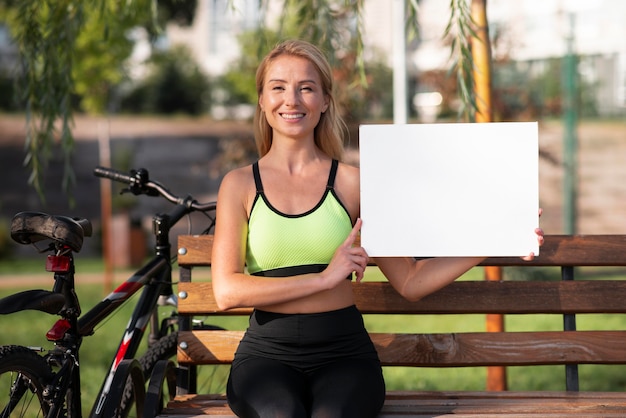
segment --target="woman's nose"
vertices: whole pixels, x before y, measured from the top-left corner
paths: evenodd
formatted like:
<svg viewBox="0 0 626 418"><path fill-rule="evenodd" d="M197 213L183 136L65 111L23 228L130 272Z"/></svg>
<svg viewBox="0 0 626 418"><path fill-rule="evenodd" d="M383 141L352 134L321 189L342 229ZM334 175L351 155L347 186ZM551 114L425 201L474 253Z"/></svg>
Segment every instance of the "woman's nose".
<svg viewBox="0 0 626 418"><path fill-rule="evenodd" d="M298 103L299 99L299 97L297 89L287 89L285 93L285 104L290 105L294 105Z"/></svg>

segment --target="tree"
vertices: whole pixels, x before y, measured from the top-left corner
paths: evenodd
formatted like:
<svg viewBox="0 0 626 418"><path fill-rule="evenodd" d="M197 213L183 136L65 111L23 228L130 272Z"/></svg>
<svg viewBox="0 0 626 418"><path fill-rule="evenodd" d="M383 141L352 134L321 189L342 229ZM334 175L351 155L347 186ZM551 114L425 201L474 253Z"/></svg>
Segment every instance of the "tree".
<svg viewBox="0 0 626 418"><path fill-rule="evenodd" d="M27 154L25 162L31 169L30 183L41 193L41 181L53 144L59 144L64 153L65 170L62 185L67 193L75 182L70 160L73 151L72 118L76 106L75 100L78 96L82 97L80 105L88 112L102 112L105 107L110 88L122 78L124 60L131 54L132 44L127 37L127 31L140 22L150 22L150 0L137 0L122 3L115 0L84 1L78 0L57 0L53 1L23 0L16 1L6 0L0 5L0 20L6 23L19 50L18 99L26 114L26 144Z"/></svg>
<svg viewBox="0 0 626 418"><path fill-rule="evenodd" d="M120 110L136 113L168 114L179 113L198 115L206 111L210 104L207 98L209 94L209 81L195 62L191 53L186 47L178 46L170 49L154 53L146 62L147 76L142 80L127 94L120 99Z"/></svg>
<svg viewBox="0 0 626 418"><path fill-rule="evenodd" d="M189 22L190 12L195 6L195 0L129 0L122 2L114 0L4 0L0 4L0 19L8 23L19 50L22 79L19 90L27 120L27 163L32 169L30 183L41 192L41 180L51 146L58 140L65 153L66 166L63 186L67 193L74 182L70 163L73 147L72 124L74 94L81 92L87 95L83 104L89 109L102 109L103 92L115 81L115 75L108 73L109 68L123 65L124 50L110 56L111 62L101 63L98 57L113 44L124 37L129 26L148 26L151 33L158 33L160 22L168 18ZM282 0L282 15L279 21L299 28L296 35L302 38L313 40L327 51L336 51L331 60L354 59L360 84L367 85L363 59L362 15L364 0ZM451 48L453 60L451 70L457 74L462 101L467 104L465 112L473 110L473 90L471 84L472 60L469 51L469 40L471 31L468 0L450 0L450 21L445 34L453 38ZM415 37L418 33L418 0L406 0L408 37ZM101 70L99 82L84 84L76 78L79 66L84 65L82 73L92 76ZM83 36L87 27L95 28L94 35L101 31L102 44L97 42L97 36L89 42ZM267 9L271 0L259 0L262 11ZM165 11L164 16L159 17L159 9ZM99 93L89 97L89 91Z"/></svg>

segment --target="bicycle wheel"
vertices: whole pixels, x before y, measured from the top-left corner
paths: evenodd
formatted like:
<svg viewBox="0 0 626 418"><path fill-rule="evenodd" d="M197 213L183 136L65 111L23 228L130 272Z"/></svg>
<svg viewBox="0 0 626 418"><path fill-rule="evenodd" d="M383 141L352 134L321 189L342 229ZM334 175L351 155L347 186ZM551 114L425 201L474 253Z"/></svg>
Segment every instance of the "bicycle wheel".
<svg viewBox="0 0 626 418"><path fill-rule="evenodd" d="M146 380L150 379L154 367L159 360L168 360L176 355L177 336L177 332L173 332L160 339L147 350L139 360L141 366ZM129 380L126 385L120 404L120 409L123 417L132 417L134 412L134 398L132 382Z"/></svg>
<svg viewBox="0 0 626 418"><path fill-rule="evenodd" d="M7 397L6 401L0 400L0 418L26 417L43 417L48 413L49 405L43 400L43 393L47 383L52 380L52 371L43 358L35 353L30 348L19 346L1 346L0 351L0 397Z"/></svg>
<svg viewBox="0 0 626 418"><path fill-rule="evenodd" d="M150 379L153 371L155 367L160 361L174 359L177 352L177 346L178 332L173 332L161 338L155 343L139 358L139 362L143 370L146 381ZM130 380L125 387L124 394L120 403L121 410L125 412L125 416L132 417L133 413L132 409L134 398L132 386ZM169 393L167 385L164 385L161 402L164 407L167 397L173 398L176 393ZM202 324L204 325L194 326L194 329L213 330L224 329L218 326Z"/></svg>

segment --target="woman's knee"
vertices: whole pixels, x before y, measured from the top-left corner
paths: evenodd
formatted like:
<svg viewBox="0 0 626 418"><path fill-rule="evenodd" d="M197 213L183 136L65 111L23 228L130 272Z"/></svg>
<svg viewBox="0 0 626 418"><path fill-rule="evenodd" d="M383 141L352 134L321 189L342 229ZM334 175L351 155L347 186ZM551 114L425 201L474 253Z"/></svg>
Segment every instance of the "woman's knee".
<svg viewBox="0 0 626 418"><path fill-rule="evenodd" d="M278 362L266 359L254 358L246 360L232 367L227 386L227 396L230 407L238 417L253 418L292 418L307 417L308 413L304 400L308 398L305 383L302 376L296 371Z"/></svg>

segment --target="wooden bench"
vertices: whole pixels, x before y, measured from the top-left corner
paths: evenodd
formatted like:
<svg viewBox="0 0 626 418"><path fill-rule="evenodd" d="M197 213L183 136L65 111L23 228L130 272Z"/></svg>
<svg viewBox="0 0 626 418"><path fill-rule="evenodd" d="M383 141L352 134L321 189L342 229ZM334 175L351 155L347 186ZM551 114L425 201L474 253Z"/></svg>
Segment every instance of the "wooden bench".
<svg viewBox="0 0 626 418"><path fill-rule="evenodd" d="M570 236L546 236L540 256L530 263L517 258L490 258L480 265L501 271L502 267L516 267L516 275L538 270L534 266L559 267L561 279L536 281L516 280L460 280L417 302L409 302L399 296L387 282L366 282L353 284L358 306L363 314L407 315L440 314L557 314L563 316L564 329L553 331L510 332L370 333L384 366L443 367L495 367L543 365L565 365L565 390L545 391L493 391L480 388L475 391L389 391L380 417L436 417L452 415L462 417L531 417L626 417L626 392L579 392L578 364L626 364L626 330L576 330L576 314L626 314L626 282L617 278L585 280L573 280L578 266L626 267L626 235ZM184 331L179 332L177 396L167 404L159 417L233 417L223 394L195 393L195 368L199 365L230 363L243 331L239 330L213 331ZM197 315L249 315L249 309L219 312L213 299L210 281L191 281L192 269L210 266L212 236L179 236L179 261L180 268L179 312L190 317Z"/></svg>

